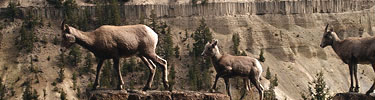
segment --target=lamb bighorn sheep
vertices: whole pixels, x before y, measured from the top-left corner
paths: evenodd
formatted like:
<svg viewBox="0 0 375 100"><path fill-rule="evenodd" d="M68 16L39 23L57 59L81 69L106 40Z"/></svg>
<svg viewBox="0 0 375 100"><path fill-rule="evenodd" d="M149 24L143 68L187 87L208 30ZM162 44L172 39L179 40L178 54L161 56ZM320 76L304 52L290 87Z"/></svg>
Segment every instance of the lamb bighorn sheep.
<svg viewBox="0 0 375 100"><path fill-rule="evenodd" d="M141 58L141 59L149 69L150 73L148 80L143 90L147 90L151 88L152 82L155 75L156 68L155 64L160 65L163 73L163 81L165 89L169 89L168 81L167 77L168 73L167 68L167 61L158 56L155 52L158 40L158 36L152 29L147 26L143 25L112 26L108 25L104 25L91 32L84 32L74 28L68 25L63 22L61 27L63 31L62 32L63 40L62 47L69 47L73 44L76 43L89 50L98 58L98 62L95 83L94 81L93 89L97 89L99 79L100 71L104 60L109 59L113 59L115 72L119 81L118 83L117 89L122 89L123 82L122 77L120 71L119 63L119 59L123 57L129 57L135 55Z"/></svg>
<svg viewBox="0 0 375 100"><path fill-rule="evenodd" d="M224 79L225 83L227 92L230 97L231 100L232 100L230 89L230 87L229 78L238 77L243 77L244 79L245 86L248 90L249 85L248 81L249 79L252 84L254 84L258 91L260 96L260 100L264 99L263 98L263 87L261 84L259 79L260 79L262 71L262 67L259 61L255 58L250 57L246 56L233 56L228 54L224 54L224 55L220 54L219 49L217 45L218 41L215 39L212 43L208 42L205 46L205 48L201 55L205 57L210 57L215 69L217 73L215 79L212 89L212 90L216 88L217 81L219 77L225 78ZM241 95L241 99L243 98L245 93Z"/></svg>
<svg viewBox="0 0 375 100"><path fill-rule="evenodd" d="M323 37L321 41L320 47L323 48L327 46L331 46L336 53L341 59L344 63L349 65L349 67L351 83L349 90L349 92L359 92L359 84L357 76L357 64L371 64L374 70L375 70L375 37L364 37L366 38L350 37L348 38L343 40L339 39L339 38L336 33L331 30L328 30L328 23L324 31ZM356 86L354 89L353 82L353 73L356 82ZM369 91L365 94L368 94L373 91Z"/></svg>

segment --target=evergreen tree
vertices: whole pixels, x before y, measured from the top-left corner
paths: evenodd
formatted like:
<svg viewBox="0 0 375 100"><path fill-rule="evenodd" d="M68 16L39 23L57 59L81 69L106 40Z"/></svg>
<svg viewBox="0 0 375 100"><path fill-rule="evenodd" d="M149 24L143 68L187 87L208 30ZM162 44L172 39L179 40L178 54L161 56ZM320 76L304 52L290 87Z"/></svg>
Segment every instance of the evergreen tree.
<svg viewBox="0 0 375 100"><path fill-rule="evenodd" d="M14 21L14 19L21 16L22 12L18 7L15 6L17 6L15 2L11 1L11 3L10 1L6 10L6 14L4 15L8 15L6 16L12 20L10 21Z"/></svg>
<svg viewBox="0 0 375 100"><path fill-rule="evenodd" d="M112 63L110 61L106 61L104 64L100 80L100 83L101 87L108 87L117 86L117 82L116 84L117 80L115 76L114 78L115 73L113 71Z"/></svg>
<svg viewBox="0 0 375 100"><path fill-rule="evenodd" d="M81 62L82 54L80 50L80 47L78 45L74 45L69 49L71 49L68 56L68 60L71 66L76 66L74 67L79 66L77 65Z"/></svg>
<svg viewBox="0 0 375 100"><path fill-rule="evenodd" d="M77 9L78 11L78 6L75 0L67 0L63 3L63 7L64 11L63 9L64 13L63 11L65 22L65 23L76 27L78 26L77 23L78 25L77 21L78 23L78 16Z"/></svg>
<svg viewBox="0 0 375 100"><path fill-rule="evenodd" d="M22 96L23 100L38 100L39 95L38 95L36 90L34 89L34 91L32 91L33 89L32 89L30 81L32 80L28 79L27 82L24 83L25 87L26 86Z"/></svg>
<svg viewBox="0 0 375 100"><path fill-rule="evenodd" d="M269 90L265 90L264 93L264 99L267 100L277 100L276 95L274 90L278 85L278 81L276 73L273 79L271 76L270 81L270 85Z"/></svg>
<svg viewBox="0 0 375 100"><path fill-rule="evenodd" d="M180 57L180 48L177 44L174 49L175 53L175 57L178 58Z"/></svg>
<svg viewBox="0 0 375 100"><path fill-rule="evenodd" d="M120 25L121 24L120 21L121 23L120 19L119 4L117 0L111 0L110 3L110 7L111 17L110 15L111 20L111 24L114 25Z"/></svg>
<svg viewBox="0 0 375 100"><path fill-rule="evenodd" d="M67 100L67 95L63 89L62 88L60 96L60 100Z"/></svg>
<svg viewBox="0 0 375 100"><path fill-rule="evenodd" d="M61 8L62 6L62 1L64 0L46 0L48 3L55 6L55 8Z"/></svg>
<svg viewBox="0 0 375 100"><path fill-rule="evenodd" d="M85 61L85 62L82 69L81 69L79 74L82 75L82 74L86 74L90 72L93 72L93 70L91 69L93 65L93 59L91 54L89 53L88 52L85 58L84 57Z"/></svg>
<svg viewBox="0 0 375 100"><path fill-rule="evenodd" d="M205 44L208 42L212 41L213 38L212 33L207 26L206 22L205 24L205 19L202 18L200 21L200 25L195 31L193 37L195 41L193 45L194 58L195 57L200 57L200 55L204 49Z"/></svg>
<svg viewBox="0 0 375 100"><path fill-rule="evenodd" d="M64 68L61 67L59 72L58 75L59 77L55 80L58 80L56 81L60 83L64 81L65 77L64 72Z"/></svg>
<svg viewBox="0 0 375 100"><path fill-rule="evenodd" d="M172 90L174 85L175 85L176 81L175 82L176 75L175 66L173 65L171 65L170 70L169 79L170 79L169 83L170 89L168 90Z"/></svg>
<svg viewBox="0 0 375 100"><path fill-rule="evenodd" d="M262 62L265 62L265 58L263 54L264 54L264 52L262 48L259 56L259 59L258 60Z"/></svg>
<svg viewBox="0 0 375 100"><path fill-rule="evenodd" d="M272 79L271 78L271 73L269 67L267 67L266 76L265 78L268 80Z"/></svg>
<svg viewBox="0 0 375 100"><path fill-rule="evenodd" d="M119 4L117 0L98 0L98 2L96 2L96 7L98 7L97 11L96 12L96 16L97 14L99 26L104 25L119 25L121 24L120 17ZM110 5L107 5L108 4Z"/></svg>
<svg viewBox="0 0 375 100"><path fill-rule="evenodd" d="M308 91L309 89L308 95L306 95L302 93L301 95L304 100L328 100L332 99L332 96L329 95L329 89L326 85L326 83L323 76L323 72L320 72L316 74L315 78L312 82L308 82L309 86L308 87Z"/></svg>
<svg viewBox="0 0 375 100"><path fill-rule="evenodd" d="M66 62L65 59L65 52L64 51L60 51L62 52L58 55L57 59L58 61L57 66L60 67L64 67Z"/></svg>
<svg viewBox="0 0 375 100"><path fill-rule="evenodd" d="M5 94L7 93L5 84L3 84L2 79L0 76L0 100L5 100Z"/></svg>
<svg viewBox="0 0 375 100"><path fill-rule="evenodd" d="M240 55L239 47L240 41L240 35L238 33L234 33L236 34L233 34L232 38L233 46L233 51L235 55Z"/></svg>
<svg viewBox="0 0 375 100"><path fill-rule="evenodd" d="M172 35L170 31L170 27L166 26L168 27L167 30L167 31L164 37L164 45L163 43L164 47L163 46L165 58L167 60L171 59L171 58L173 55L173 50L174 52L173 45Z"/></svg>

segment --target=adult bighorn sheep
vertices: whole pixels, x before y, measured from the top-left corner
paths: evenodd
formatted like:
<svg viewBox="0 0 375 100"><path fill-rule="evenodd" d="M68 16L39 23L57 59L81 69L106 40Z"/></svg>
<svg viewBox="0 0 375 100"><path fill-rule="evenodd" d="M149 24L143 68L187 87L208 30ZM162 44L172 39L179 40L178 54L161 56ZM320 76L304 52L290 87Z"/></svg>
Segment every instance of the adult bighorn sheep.
<svg viewBox="0 0 375 100"><path fill-rule="evenodd" d="M158 40L158 36L152 29L147 26L143 25L112 26L108 25L104 25L91 32L84 32L74 28L64 23L64 20L61 27L63 39L62 46L67 48L76 43L87 49L93 53L98 59L96 74L96 78L93 86L93 90L97 88L99 79L100 71L104 60L108 59L112 59L114 63L113 66L117 75L119 85L118 83L117 89L123 89L122 85L124 84L122 78L120 71L119 63L119 59L123 57L129 57L135 55L141 58L141 59L146 65L149 68L150 74L146 84L143 90L147 90L151 88L152 82L155 75L156 68L155 64L160 65L163 73L163 82L165 89L169 89L168 81L167 77L168 73L167 68L167 61L161 58L155 53L155 49L157 45Z"/></svg>
<svg viewBox="0 0 375 100"><path fill-rule="evenodd" d="M320 48L324 48L327 46L331 46L336 53L341 59L344 63L349 65L349 67L351 83L349 90L349 92L359 92L359 84L357 76L357 64L371 64L374 70L375 70L375 37L364 37L366 38L350 37L348 38L343 40L339 39L339 38L336 33L331 30L328 30L328 28L329 24L327 24L324 31L323 37L321 41ZM354 89L353 82L353 73L356 82L356 86ZM373 91L367 91L366 94L368 94Z"/></svg>
<svg viewBox="0 0 375 100"><path fill-rule="evenodd" d="M229 78L238 77L243 77L244 79L244 84L247 89L249 85L248 81L249 79L252 84L254 84L258 91L260 96L260 100L264 99L263 98L263 87L260 82L260 79L262 71L262 67L259 61L255 58L250 57L246 56L234 56L227 54L222 55L219 51L219 49L217 45L218 41L214 40L212 43L208 42L205 46L204 50L201 55L205 57L210 57L215 69L217 73L215 79L212 89L213 91L216 87L216 85L219 77L225 78L224 79L225 83L227 92L230 97L231 100L232 100L230 88ZM241 95L241 99L243 99L245 93Z"/></svg>

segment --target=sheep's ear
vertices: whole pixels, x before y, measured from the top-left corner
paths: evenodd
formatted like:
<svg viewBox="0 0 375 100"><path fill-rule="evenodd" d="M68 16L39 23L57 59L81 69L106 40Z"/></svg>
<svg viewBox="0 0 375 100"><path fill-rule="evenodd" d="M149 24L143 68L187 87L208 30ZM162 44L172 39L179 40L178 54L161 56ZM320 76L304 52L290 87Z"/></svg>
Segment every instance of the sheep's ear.
<svg viewBox="0 0 375 100"><path fill-rule="evenodd" d="M64 30L63 31L70 34L71 33L71 29L69 25L65 24L64 25Z"/></svg>
<svg viewBox="0 0 375 100"><path fill-rule="evenodd" d="M65 26L64 28L65 22L65 18L61 23L61 30L65 30Z"/></svg>
<svg viewBox="0 0 375 100"><path fill-rule="evenodd" d="M219 40L213 40L212 47L216 46L218 41Z"/></svg>
<svg viewBox="0 0 375 100"><path fill-rule="evenodd" d="M76 39L75 38L72 34L65 34L65 38L66 37L68 42L70 43L74 43Z"/></svg>

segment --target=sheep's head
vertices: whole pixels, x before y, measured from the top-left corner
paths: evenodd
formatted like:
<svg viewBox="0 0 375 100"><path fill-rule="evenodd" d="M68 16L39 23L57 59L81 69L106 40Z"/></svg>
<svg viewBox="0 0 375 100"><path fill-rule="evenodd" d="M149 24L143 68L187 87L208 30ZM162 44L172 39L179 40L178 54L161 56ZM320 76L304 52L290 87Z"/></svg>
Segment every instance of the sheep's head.
<svg viewBox="0 0 375 100"><path fill-rule="evenodd" d="M205 47L201 55L207 57L211 57L218 53L219 53L218 47L217 44L218 41L217 40L213 40L213 42L212 43L208 42L207 43L205 46Z"/></svg>
<svg viewBox="0 0 375 100"><path fill-rule="evenodd" d="M327 26L325 28L322 40L321 41L320 47L323 48L324 48L329 45L332 45L333 41L333 37L332 33L334 33L330 30L328 30L329 23L328 25L327 23Z"/></svg>
<svg viewBox="0 0 375 100"><path fill-rule="evenodd" d="M64 22L63 20L61 28L62 30L62 39L61 46L67 48L71 47L73 43L74 44L76 42L76 38L75 37L71 32L71 30L72 30L70 26L64 23Z"/></svg>

